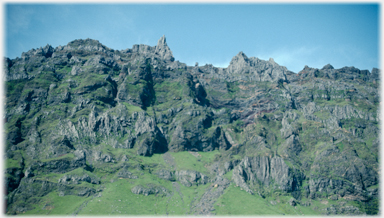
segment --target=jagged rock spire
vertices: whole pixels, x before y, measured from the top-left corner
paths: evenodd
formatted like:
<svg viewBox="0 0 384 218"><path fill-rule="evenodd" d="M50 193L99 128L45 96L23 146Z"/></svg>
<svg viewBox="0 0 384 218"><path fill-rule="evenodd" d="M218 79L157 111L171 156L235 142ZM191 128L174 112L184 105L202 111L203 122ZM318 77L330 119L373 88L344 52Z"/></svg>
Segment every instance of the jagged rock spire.
<svg viewBox="0 0 384 218"><path fill-rule="evenodd" d="M158 45L158 47L161 46L167 46L165 35L163 35L158 41L157 47Z"/></svg>
<svg viewBox="0 0 384 218"><path fill-rule="evenodd" d="M161 58L162 58L169 61L174 61L174 58L172 52L168 46L166 42L166 39L164 34L158 41L155 52L159 54Z"/></svg>

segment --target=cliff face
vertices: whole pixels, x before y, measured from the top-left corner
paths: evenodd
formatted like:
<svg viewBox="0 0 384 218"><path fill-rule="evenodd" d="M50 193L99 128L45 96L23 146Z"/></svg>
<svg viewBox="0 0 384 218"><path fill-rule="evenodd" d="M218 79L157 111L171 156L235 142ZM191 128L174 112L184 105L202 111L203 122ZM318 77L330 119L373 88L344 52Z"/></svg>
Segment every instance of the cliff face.
<svg viewBox="0 0 384 218"><path fill-rule="evenodd" d="M5 125L6 190L7 214L43 214L47 211L59 214L94 214L92 199L111 192L114 182L119 178L127 182L121 184L133 195L154 196L158 199L166 199L158 214L172 214L170 199L180 195L183 204L188 204L189 209L180 214L221 214L220 203L237 186L255 198L261 198L271 206L284 203L284 197L292 197L288 202L292 215L297 206L308 207L316 214L378 214L379 142L380 123L379 100L380 71L374 68L371 72L350 67L335 69L329 64L320 69L306 67L297 74L271 60L265 61L254 57L248 58L242 51L233 57L228 68L217 68L211 65L191 66L176 61L163 35L156 46L134 45L132 49L118 51L111 49L92 39L72 41L67 45L54 48L49 45L23 53L20 59L5 59L3 68L6 94L4 115ZM59 210L58 202L71 202L64 196L75 196L80 205L65 212ZM195 186L197 199L182 198ZM334 201L331 205L314 206L317 202ZM279 208L275 214L284 214ZM130 211L126 214L141 214Z"/></svg>

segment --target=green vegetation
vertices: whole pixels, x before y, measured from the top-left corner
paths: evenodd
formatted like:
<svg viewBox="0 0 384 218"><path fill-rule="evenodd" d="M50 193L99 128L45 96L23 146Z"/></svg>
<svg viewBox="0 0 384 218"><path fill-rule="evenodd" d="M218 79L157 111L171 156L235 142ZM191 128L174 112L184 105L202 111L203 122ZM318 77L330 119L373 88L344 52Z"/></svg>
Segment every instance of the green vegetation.
<svg viewBox="0 0 384 218"><path fill-rule="evenodd" d="M84 78L80 77L82 76L77 76L75 77L76 81L80 83L80 85L72 90L75 92L82 92L87 91L88 86L89 87L96 86L102 86L106 83L105 78L107 76L100 74L90 74Z"/></svg>
<svg viewBox="0 0 384 218"><path fill-rule="evenodd" d="M187 86L180 82L173 82L167 81L163 81L160 83L156 83L154 84L154 88L156 95L156 99L158 99L162 98L166 101L160 103L166 103L171 100L173 100L174 97L182 97L184 96L184 92L187 88Z"/></svg>
<svg viewBox="0 0 384 218"><path fill-rule="evenodd" d="M207 185L199 186L195 186L188 188L176 183L180 188L180 193L174 188L171 182L160 179L156 176L143 171L140 172L138 179L124 179L118 178L112 183L107 183L100 197L93 198L88 202L87 206L82 209L79 215L97 215L101 214L110 215L122 215L126 214L133 215L184 215L190 212L190 204L193 199L202 195ZM170 192L166 195L153 195L145 196L140 194L138 195L132 193L131 189L137 185L144 185L149 183L162 186ZM143 159L143 162L151 160L149 159ZM154 156L158 160L161 156Z"/></svg>
<svg viewBox="0 0 384 218"><path fill-rule="evenodd" d="M41 161L43 162L46 162L58 160L67 159L73 159L75 157L73 153L69 153L62 156L53 158L46 159L42 159Z"/></svg>
<svg viewBox="0 0 384 218"><path fill-rule="evenodd" d="M60 68L56 70L57 73L61 73L66 74L71 72L72 68L68 66L64 66L62 67L58 67Z"/></svg>
<svg viewBox="0 0 384 218"><path fill-rule="evenodd" d="M251 195L240 189L240 187L235 187L231 184L225 191L223 195L219 197L219 198L215 204L215 211L217 215L282 215L278 208L274 208L271 204L259 196L255 195Z"/></svg>
<svg viewBox="0 0 384 218"><path fill-rule="evenodd" d="M206 174L208 173L208 169L204 166L207 164L212 162L216 154L220 154L218 150L214 150L216 151L206 152L198 152L198 157L196 157L190 153L186 151L182 152L171 153L171 154L174 158L177 168L177 170L192 170L200 172Z"/></svg>
<svg viewBox="0 0 384 218"><path fill-rule="evenodd" d="M6 94L8 98L13 98L11 97L19 95L23 88L27 82L28 81L22 80L10 80L12 81L7 81L5 84L5 88Z"/></svg>
<svg viewBox="0 0 384 218"><path fill-rule="evenodd" d="M327 111L317 111L319 112L315 112L314 115L318 117L318 118L322 120L326 120L330 118L331 116L331 114Z"/></svg>
<svg viewBox="0 0 384 218"><path fill-rule="evenodd" d="M92 197L85 198L83 197L71 195L61 196L59 196L58 192L54 191L48 194L48 195L43 197L38 204L35 205L35 208L19 215L29 215L27 216L34 215L71 215L84 203L90 200Z"/></svg>
<svg viewBox="0 0 384 218"><path fill-rule="evenodd" d="M143 111L140 107L132 105L126 102L122 102L122 104L124 104L129 111L130 113Z"/></svg>
<svg viewBox="0 0 384 218"><path fill-rule="evenodd" d="M5 163L6 168L20 168L20 160L18 160L7 158L6 161L6 165Z"/></svg>
<svg viewBox="0 0 384 218"><path fill-rule="evenodd" d="M334 106L344 106L352 104L348 101L343 100L345 99L334 99L330 100L318 99L314 99L314 101L318 106L323 107L327 105Z"/></svg>

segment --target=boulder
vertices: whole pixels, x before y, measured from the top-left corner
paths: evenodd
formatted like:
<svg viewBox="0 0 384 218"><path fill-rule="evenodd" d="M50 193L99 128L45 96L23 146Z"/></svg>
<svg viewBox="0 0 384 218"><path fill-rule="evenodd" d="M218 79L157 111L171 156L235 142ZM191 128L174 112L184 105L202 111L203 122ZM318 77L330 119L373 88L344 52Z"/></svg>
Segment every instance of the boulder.
<svg viewBox="0 0 384 218"><path fill-rule="evenodd" d="M176 171L174 175L175 175L177 181L178 181L182 184L187 187L189 187L193 185L197 185L201 184L203 185L207 183L208 183L209 179L207 176L199 172L191 170L179 170L181 171Z"/></svg>
<svg viewBox="0 0 384 218"><path fill-rule="evenodd" d="M157 171L156 174L159 178L171 181L175 181L175 173L172 171L167 170L163 169L161 169Z"/></svg>
<svg viewBox="0 0 384 218"><path fill-rule="evenodd" d="M151 195L162 196L169 194L169 192L165 187L149 183L150 184L142 185L138 185L132 188L131 191L132 193L137 194L141 194L145 196Z"/></svg>

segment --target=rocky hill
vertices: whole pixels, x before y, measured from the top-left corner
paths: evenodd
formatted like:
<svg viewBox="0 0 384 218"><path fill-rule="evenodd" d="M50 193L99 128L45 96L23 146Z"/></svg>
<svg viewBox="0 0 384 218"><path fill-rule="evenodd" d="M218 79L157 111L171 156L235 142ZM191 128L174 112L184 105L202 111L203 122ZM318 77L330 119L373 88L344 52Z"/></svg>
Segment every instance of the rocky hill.
<svg viewBox="0 0 384 218"><path fill-rule="evenodd" d="M278 64L272 59L267 61L247 56L242 52L233 57L228 68L218 68L211 65L191 66L176 61L163 35L156 46L137 45L125 50L113 50L92 39L75 40L64 46L53 47L49 45L22 53L21 58L5 59L3 68L6 94L4 111L6 214L117 215L187 215L214 215L292 215L379 214L379 133L380 71L374 68L371 72L350 67L335 69L329 64L320 69L306 67L297 74Z"/></svg>

